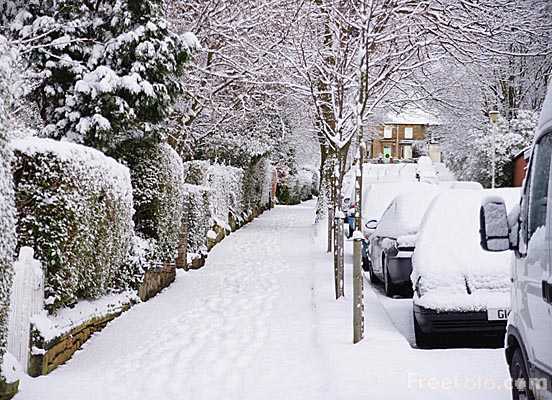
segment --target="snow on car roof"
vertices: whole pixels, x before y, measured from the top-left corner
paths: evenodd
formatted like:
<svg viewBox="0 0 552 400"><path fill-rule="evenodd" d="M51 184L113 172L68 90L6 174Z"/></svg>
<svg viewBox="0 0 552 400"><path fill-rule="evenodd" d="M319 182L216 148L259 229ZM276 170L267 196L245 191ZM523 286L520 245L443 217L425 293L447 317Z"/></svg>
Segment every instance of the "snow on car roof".
<svg viewBox="0 0 552 400"><path fill-rule="evenodd" d="M434 198L438 193L438 187L420 184L413 190L398 195L391 203L384 213L379 224L375 232L377 236L395 238L407 235L413 235L417 233L421 225L424 214Z"/></svg>
<svg viewBox="0 0 552 400"><path fill-rule="evenodd" d="M394 182L392 183L376 183L368 184L363 187L363 194L362 213L364 223L374 219L379 221L390 203L399 195L403 193L415 191L421 188L428 190L432 190L433 186L428 184L416 182Z"/></svg>

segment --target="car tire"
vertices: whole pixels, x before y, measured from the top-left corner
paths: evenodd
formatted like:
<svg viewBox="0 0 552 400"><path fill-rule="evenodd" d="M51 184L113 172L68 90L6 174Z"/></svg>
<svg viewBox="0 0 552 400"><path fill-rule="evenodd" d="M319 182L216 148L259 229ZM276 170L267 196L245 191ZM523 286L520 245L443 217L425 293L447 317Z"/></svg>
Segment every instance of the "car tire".
<svg viewBox="0 0 552 400"><path fill-rule="evenodd" d="M413 322L414 326L415 340L417 348L422 349L428 349L432 347L434 336L430 334L423 332L420 327L416 318L415 314L413 312Z"/></svg>
<svg viewBox="0 0 552 400"><path fill-rule="evenodd" d="M510 373L512 380L512 400L534 400L535 398L529 387L529 376L527 368L527 364L522 351L519 347L514 351L510 365Z"/></svg>
<svg viewBox="0 0 552 400"><path fill-rule="evenodd" d="M386 296L392 298L396 293L396 287L394 283L392 281L389 275L387 264L387 259L385 256L383 260L383 265L384 289Z"/></svg>
<svg viewBox="0 0 552 400"><path fill-rule="evenodd" d="M374 274L373 268L371 262L369 262L368 266L368 270L370 281L372 284L376 284L379 283L379 280L375 273Z"/></svg>

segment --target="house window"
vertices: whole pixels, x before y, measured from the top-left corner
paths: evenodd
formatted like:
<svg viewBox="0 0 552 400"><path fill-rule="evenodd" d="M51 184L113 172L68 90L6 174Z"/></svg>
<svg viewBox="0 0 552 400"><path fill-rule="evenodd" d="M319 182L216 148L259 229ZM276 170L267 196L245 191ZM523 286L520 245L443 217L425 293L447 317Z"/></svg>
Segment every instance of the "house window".
<svg viewBox="0 0 552 400"><path fill-rule="evenodd" d="M412 146L410 145L407 145L403 146L403 158L406 159L410 159L413 157Z"/></svg>
<svg viewBox="0 0 552 400"><path fill-rule="evenodd" d="M413 128L411 127L405 127L404 132L405 139L413 139Z"/></svg>
<svg viewBox="0 0 552 400"><path fill-rule="evenodd" d="M390 126L385 126L384 129L384 138L386 139L390 139L392 138L393 128Z"/></svg>

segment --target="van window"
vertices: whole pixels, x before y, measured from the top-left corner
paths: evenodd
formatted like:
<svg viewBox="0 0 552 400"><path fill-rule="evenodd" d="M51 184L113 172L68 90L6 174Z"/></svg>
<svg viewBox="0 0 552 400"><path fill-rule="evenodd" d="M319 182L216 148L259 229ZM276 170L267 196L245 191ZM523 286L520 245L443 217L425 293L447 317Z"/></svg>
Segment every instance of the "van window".
<svg viewBox="0 0 552 400"><path fill-rule="evenodd" d="M546 222L547 200L550 172L550 166L552 155L552 134L546 134L537 144L534 157L535 157L532 167L532 176L529 190L530 196L529 203L528 236L529 240L539 227L545 226Z"/></svg>

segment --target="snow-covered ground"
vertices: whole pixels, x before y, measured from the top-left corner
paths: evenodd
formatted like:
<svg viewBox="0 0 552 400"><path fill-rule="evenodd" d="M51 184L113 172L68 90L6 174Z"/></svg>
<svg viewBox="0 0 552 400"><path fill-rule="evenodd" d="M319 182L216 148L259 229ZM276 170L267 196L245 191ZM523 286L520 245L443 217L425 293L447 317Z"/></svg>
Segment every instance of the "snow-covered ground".
<svg viewBox="0 0 552 400"><path fill-rule="evenodd" d="M351 267L351 241L347 246L346 299L334 301L332 258L324 252L323 226L317 229L312 225L314 201L293 207L277 207L226 239L211 252L204 270L178 274L176 282L156 298L135 307L92 338L72 360L48 376L23 380L21 391L16 400L51 400L63 398L74 400L105 400L146 399L150 400L259 399L428 399L508 399L507 370L502 349L417 350L412 347L411 299L384 299L377 290L367 285L365 293L366 337L360 344L352 345Z"/></svg>

